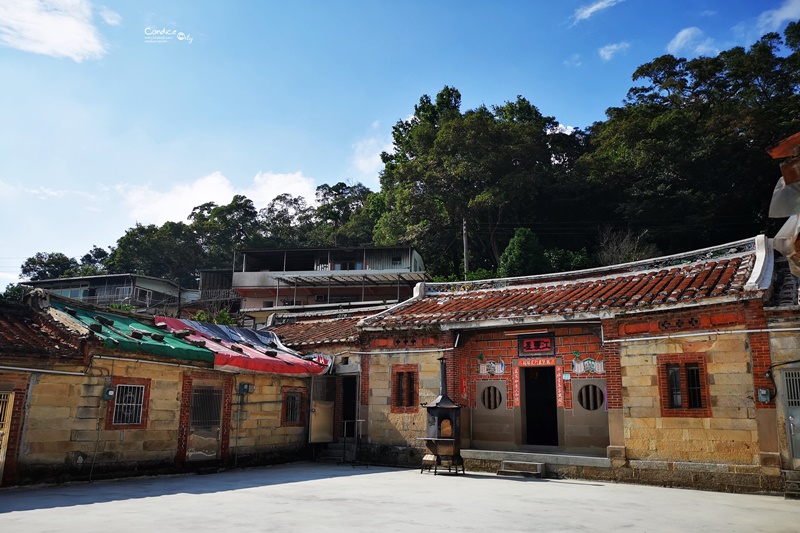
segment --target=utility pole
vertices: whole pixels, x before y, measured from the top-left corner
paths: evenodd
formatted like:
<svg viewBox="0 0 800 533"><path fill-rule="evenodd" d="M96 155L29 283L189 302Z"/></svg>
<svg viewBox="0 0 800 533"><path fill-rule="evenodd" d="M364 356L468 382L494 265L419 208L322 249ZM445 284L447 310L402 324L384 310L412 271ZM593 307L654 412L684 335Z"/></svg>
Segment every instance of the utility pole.
<svg viewBox="0 0 800 533"><path fill-rule="evenodd" d="M464 273L464 280L467 281L467 273L469 269L468 260L468 247L467 232L466 219L464 216L462 219L463 249L463 253Z"/></svg>

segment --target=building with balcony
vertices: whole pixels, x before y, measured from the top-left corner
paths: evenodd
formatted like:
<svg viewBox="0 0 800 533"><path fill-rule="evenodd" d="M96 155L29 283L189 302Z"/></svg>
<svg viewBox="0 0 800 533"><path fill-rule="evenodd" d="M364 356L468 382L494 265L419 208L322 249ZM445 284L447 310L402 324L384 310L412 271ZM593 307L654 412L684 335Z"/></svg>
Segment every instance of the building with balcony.
<svg viewBox="0 0 800 533"><path fill-rule="evenodd" d="M260 249L238 251L232 283L233 289L243 297L242 310L250 315L264 318L280 307L283 311L320 310L396 303L409 298L418 282L429 280L422 256L411 247L385 247L381 248L332 248L269 250Z"/></svg>
<svg viewBox="0 0 800 533"><path fill-rule="evenodd" d="M51 279L47 280L27 281L23 284L36 288L40 288L71 299L98 306L131 306L126 308L141 313L175 315L182 306L199 299L199 291L181 288L178 284L164 279L137 274L126 273Z"/></svg>

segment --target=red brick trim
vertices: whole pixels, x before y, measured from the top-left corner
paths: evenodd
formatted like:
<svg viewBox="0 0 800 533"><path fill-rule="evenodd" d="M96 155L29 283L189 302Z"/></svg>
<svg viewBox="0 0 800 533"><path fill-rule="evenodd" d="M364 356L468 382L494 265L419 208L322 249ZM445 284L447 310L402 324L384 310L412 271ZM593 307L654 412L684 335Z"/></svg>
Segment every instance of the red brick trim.
<svg viewBox="0 0 800 533"><path fill-rule="evenodd" d="M105 424L105 429L110 430L133 430L146 429L147 427L149 408L149 399L151 383L151 379L147 378L137 378L118 376L112 377L112 386L115 392L115 397L107 402L107 408ZM144 391L142 407L141 420L139 424L113 424L114 412L117 400L116 391L118 385L135 385L144 387Z"/></svg>
<svg viewBox="0 0 800 533"><path fill-rule="evenodd" d="M5 392L13 392L14 396L9 427L4 469L0 482L0 486L7 486L15 484L16 476L17 459L21 443L23 426L26 418L25 408L27 401L30 374L0 374L0 383L11 383L11 390Z"/></svg>
<svg viewBox="0 0 800 533"><path fill-rule="evenodd" d="M195 380L209 381L221 386L223 390L222 408L220 424L221 424L220 459L224 464L228 462L229 454L232 408L233 386L233 375L221 375L210 372L197 371L192 373L184 373L182 380L182 385L177 449L176 458L176 467L180 468L185 465L190 424L190 415L193 384Z"/></svg>
<svg viewBox="0 0 800 533"><path fill-rule="evenodd" d="M751 354L754 388L753 395L756 409L776 409L774 384L767 374L770 370L770 366L772 362L769 336L767 332L748 333L748 341ZM745 303L745 311L746 325L748 329L767 329L766 315L762 301L752 300ZM772 391L770 402L758 402L758 388L765 388Z"/></svg>
<svg viewBox="0 0 800 533"><path fill-rule="evenodd" d="M307 389L303 387L282 386L281 391L282 404L281 413L281 427L304 427L306 424L307 400ZM300 393L299 420L297 421L287 421L287 396L291 393Z"/></svg>
<svg viewBox="0 0 800 533"><path fill-rule="evenodd" d="M684 353L682 354L663 354L657 356L659 390L661 414L662 417L708 418L712 416L709 393L707 368L704 353ZM681 381L681 394L684 399L684 406L679 408L670 408L668 375L667 366L675 364L680 365ZM686 375L686 364L697 364L699 370L701 402L702 406L698 408L691 408L687 406L689 396Z"/></svg>
<svg viewBox="0 0 800 533"><path fill-rule="evenodd" d="M391 366L391 413L417 413L419 410L419 366L416 364L399 364ZM413 380L413 387L403 387L402 393L403 397L398 397L401 392L398 388L398 381L403 374L409 375L409 380ZM404 381L408 385L409 381Z"/></svg>

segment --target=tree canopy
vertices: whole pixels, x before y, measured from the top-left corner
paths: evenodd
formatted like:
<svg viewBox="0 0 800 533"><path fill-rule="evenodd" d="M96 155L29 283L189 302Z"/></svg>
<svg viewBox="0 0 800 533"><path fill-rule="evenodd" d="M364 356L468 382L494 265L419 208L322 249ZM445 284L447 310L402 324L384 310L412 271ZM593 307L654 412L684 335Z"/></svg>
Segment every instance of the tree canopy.
<svg viewBox="0 0 800 533"><path fill-rule="evenodd" d="M23 263L23 277L42 279L73 275L131 272L166 278L194 288L201 268L232 268L236 249L249 248L409 245L419 249L431 274L442 280L571 270L724 243L775 229L766 212L779 170L765 149L800 129L800 25L794 22L781 35L770 32L747 48L735 47L713 56L690 59L664 55L638 67L632 75L633 84L621 106L608 108L605 119L583 130L564 126L521 95L504 103L463 110L460 91L447 85L432 98L422 94L409 119L399 120L392 129L392 149L381 154L380 190L375 193L359 183L342 181L318 186L313 200L281 193L259 212L246 196L235 195L228 204L206 203L193 208L185 222L133 226L108 250L95 246L78 261L59 253L38 253ZM466 235L470 272L463 272L463 231Z"/></svg>

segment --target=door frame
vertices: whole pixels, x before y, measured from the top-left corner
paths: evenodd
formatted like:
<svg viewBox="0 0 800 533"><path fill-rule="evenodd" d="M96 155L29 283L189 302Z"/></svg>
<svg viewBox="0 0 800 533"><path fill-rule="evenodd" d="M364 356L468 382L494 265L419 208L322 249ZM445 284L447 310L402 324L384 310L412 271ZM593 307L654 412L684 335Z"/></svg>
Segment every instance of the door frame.
<svg viewBox="0 0 800 533"><path fill-rule="evenodd" d="M178 437L178 447L176 455L176 467L181 468L187 464L187 454L188 440L190 433L190 423L192 392L194 385L203 386L217 386L222 388L222 404L220 420L221 425L220 432L220 444L219 463L227 464L229 457L232 408L233 384L234 379L232 375L222 375L205 372L188 371L184 373L181 395L180 414Z"/></svg>
<svg viewBox="0 0 800 533"><path fill-rule="evenodd" d="M14 401L15 395L14 391L0 391L0 483L2 483L3 476L10 439L12 418L14 409Z"/></svg>

